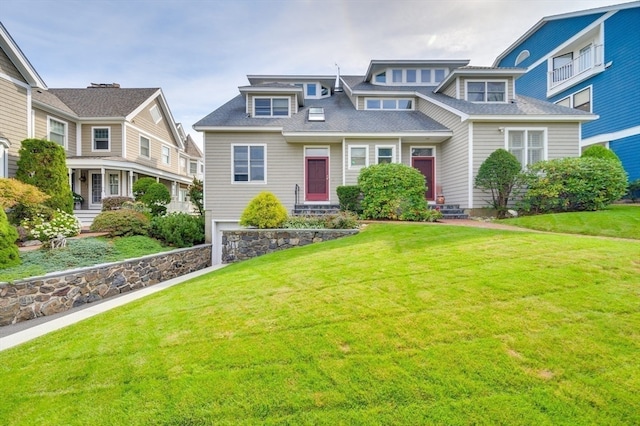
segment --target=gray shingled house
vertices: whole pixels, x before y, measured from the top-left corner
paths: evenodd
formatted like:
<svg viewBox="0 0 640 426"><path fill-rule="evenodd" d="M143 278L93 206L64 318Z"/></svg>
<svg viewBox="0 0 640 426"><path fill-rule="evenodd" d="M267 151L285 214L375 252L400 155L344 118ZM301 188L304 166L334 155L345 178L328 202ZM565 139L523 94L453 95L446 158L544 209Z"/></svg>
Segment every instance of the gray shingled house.
<svg viewBox="0 0 640 426"><path fill-rule="evenodd" d="M264 190L272 191L292 211L308 206L330 206L338 204L337 186L356 184L360 168L383 162L400 162L417 168L425 175L428 190L425 196L430 203L435 203L438 195L444 195L447 204L455 204L466 210L487 206L485 196L473 187L474 178L481 163L496 149L505 148L514 154L524 166L539 160L579 155L580 123L598 118L592 114L517 95L515 91L517 78L525 71L517 68L470 67L467 60L372 60L364 76L282 75L248 75L249 85L240 87L240 94L196 123L193 129L203 132L205 163L205 208L207 212L208 237L226 224L236 224L243 209L255 195Z"/></svg>

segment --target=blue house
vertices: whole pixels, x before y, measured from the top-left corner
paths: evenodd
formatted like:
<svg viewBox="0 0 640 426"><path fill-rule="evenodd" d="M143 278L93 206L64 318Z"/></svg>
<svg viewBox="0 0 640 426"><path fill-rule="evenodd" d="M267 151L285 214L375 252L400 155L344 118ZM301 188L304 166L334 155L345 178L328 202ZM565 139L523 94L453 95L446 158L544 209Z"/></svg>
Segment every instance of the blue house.
<svg viewBox="0 0 640 426"><path fill-rule="evenodd" d="M494 67L523 67L527 72L517 80L517 93L553 102L559 105L591 112L599 116L598 120L582 123L581 128L581 148L597 144L609 147L617 154L629 176L630 182L640 178L640 86L640 1L546 17L542 19L494 60Z"/></svg>

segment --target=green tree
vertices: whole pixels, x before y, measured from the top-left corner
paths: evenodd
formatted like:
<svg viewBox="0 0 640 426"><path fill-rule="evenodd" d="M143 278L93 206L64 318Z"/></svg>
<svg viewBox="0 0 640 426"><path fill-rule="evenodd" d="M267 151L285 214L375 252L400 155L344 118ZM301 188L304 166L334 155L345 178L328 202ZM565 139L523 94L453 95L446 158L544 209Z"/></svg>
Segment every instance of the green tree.
<svg viewBox="0 0 640 426"><path fill-rule="evenodd" d="M400 163L386 163L371 166L361 169L358 179L358 184L362 192L362 199L360 205L362 209L362 217L366 219L387 219L412 220L417 217L422 217L427 208L427 203L425 198L426 186L424 176L416 169Z"/></svg>
<svg viewBox="0 0 640 426"><path fill-rule="evenodd" d="M288 217L288 212L277 197L271 192L265 191L260 193L250 201L241 216L240 225L256 227L261 229L270 228L277 228L282 227Z"/></svg>
<svg viewBox="0 0 640 426"><path fill-rule="evenodd" d="M5 268L19 265L21 262L19 254L19 249L15 243L18 238L18 234L14 227L9 224L8 220L3 208L0 207L0 268Z"/></svg>
<svg viewBox="0 0 640 426"><path fill-rule="evenodd" d="M68 213L73 213L73 198L66 166L66 157L63 147L54 142L38 139L25 139L22 143L17 164L16 178L25 183L35 186L51 197L43 203L55 210L59 209Z"/></svg>
<svg viewBox="0 0 640 426"><path fill-rule="evenodd" d="M506 217L510 197L512 193L522 182L521 168L521 164L515 156L504 149L498 149L491 154L481 165L475 179L475 187L480 189L484 192L490 192L491 196L489 203L496 211L498 219Z"/></svg>
<svg viewBox="0 0 640 426"><path fill-rule="evenodd" d="M195 205L196 209L200 216L204 216L204 206L203 193L204 189L203 186L203 182L195 177L194 176L192 184L188 187L188 194L191 200L191 202Z"/></svg>
<svg viewBox="0 0 640 426"><path fill-rule="evenodd" d="M154 178L148 177L139 179L135 182L132 189L134 194L135 200L144 203L149 208L152 215L157 216L166 213L166 205L170 203L171 199L171 195L169 189L164 185L158 182Z"/></svg>

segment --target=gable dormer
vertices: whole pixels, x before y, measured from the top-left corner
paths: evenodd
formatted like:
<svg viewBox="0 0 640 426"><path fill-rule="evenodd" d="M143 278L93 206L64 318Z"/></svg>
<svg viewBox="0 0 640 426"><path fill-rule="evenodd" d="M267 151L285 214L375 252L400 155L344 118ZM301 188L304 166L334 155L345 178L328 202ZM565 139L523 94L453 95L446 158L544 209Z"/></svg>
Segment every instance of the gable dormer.
<svg viewBox="0 0 640 426"><path fill-rule="evenodd" d="M387 86L437 86L455 69L468 64L469 60L375 60L371 61L364 80L374 85Z"/></svg>
<svg viewBox="0 0 640 426"><path fill-rule="evenodd" d="M465 66L454 70L435 90L436 93L441 93L454 98L475 103L507 103L515 98L515 80L527 70L516 68L474 67Z"/></svg>

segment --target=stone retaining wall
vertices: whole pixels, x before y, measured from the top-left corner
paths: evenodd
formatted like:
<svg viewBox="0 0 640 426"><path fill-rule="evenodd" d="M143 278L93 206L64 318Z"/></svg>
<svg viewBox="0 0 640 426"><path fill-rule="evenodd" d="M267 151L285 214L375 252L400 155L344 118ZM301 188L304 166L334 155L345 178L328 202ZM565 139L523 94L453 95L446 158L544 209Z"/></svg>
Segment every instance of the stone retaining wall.
<svg viewBox="0 0 640 426"><path fill-rule="evenodd" d="M230 263L245 260L279 250L340 238L358 233L356 229L346 230L313 229L309 230L283 229L271 230L255 229L242 229L238 230L222 230L222 263Z"/></svg>
<svg viewBox="0 0 640 426"><path fill-rule="evenodd" d="M84 304L104 299L122 293L149 286L211 266L212 245L207 244L194 247L175 250L130 260L77 269L6 283L0 283L0 326L8 325L42 316L56 314Z"/></svg>

